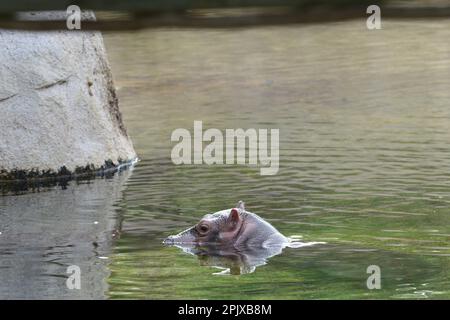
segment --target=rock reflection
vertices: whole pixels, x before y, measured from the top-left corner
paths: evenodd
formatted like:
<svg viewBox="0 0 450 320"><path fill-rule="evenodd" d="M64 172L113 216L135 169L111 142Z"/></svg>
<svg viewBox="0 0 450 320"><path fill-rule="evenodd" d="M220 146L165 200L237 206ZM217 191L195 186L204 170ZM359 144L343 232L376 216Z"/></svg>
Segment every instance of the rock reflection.
<svg viewBox="0 0 450 320"><path fill-rule="evenodd" d="M124 185L131 173L130 169L105 178L86 181L71 181L55 187L24 194L0 196L0 285L0 298L5 299L100 299L105 297L106 284L105 279L109 274L107 266L113 239L119 228L120 221L117 217L121 214L114 204L122 198ZM66 285L67 269L71 265L78 265L81 270L81 289L69 290Z"/></svg>

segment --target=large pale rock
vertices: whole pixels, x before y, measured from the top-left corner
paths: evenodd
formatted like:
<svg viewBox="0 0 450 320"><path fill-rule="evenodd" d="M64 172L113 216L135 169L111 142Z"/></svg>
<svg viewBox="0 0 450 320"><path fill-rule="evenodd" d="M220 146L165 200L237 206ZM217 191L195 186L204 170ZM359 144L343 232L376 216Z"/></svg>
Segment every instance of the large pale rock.
<svg viewBox="0 0 450 320"><path fill-rule="evenodd" d="M66 30L49 32L0 31L0 179L8 179L89 171L107 168L133 159L137 156L123 124L102 37L99 32L83 32ZM49 19L64 17L65 13L22 13L22 19ZM83 18L95 19L92 13L85 13Z"/></svg>

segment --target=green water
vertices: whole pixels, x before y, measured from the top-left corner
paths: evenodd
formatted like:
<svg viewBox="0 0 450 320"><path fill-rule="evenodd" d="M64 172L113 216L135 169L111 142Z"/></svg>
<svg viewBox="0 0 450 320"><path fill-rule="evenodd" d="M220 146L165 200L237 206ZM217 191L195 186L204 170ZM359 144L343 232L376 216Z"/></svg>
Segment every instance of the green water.
<svg viewBox="0 0 450 320"><path fill-rule="evenodd" d="M363 20L335 24L226 30L193 30L159 29L127 33L106 34L105 39L126 126L141 160L134 170L111 179L82 183L71 183L67 189L11 198L0 198L1 231L0 256L1 297L30 297L184 299L266 299L361 299L450 298L450 147L450 43L450 22L443 20L421 21L383 21L383 30L368 31ZM304 241L318 241L327 243L303 248L287 248L250 273L242 275L218 275L214 265L174 247L164 247L161 240L194 224L205 214L232 207L239 200L244 200L248 210L262 216L286 236L301 236ZM203 120L203 128L276 128L280 130L280 170L276 176L261 176L258 166L175 166L170 159L172 131L179 127L192 130L194 120ZM78 263L83 269L82 290L76 293L65 290L65 267ZM369 290L366 286L368 265L378 265L381 270L381 290Z"/></svg>
<svg viewBox="0 0 450 320"><path fill-rule="evenodd" d="M106 40L126 123L142 161L136 168L118 205L122 213L122 233L111 254L108 298L185 298L206 299L227 298L274 299L321 298L449 298L450 232L449 191L450 63L450 21L385 21L381 31L367 31L362 21L323 25L245 29L237 31L158 30L108 35ZM164 237L192 225L204 214L231 207L240 199L246 201L248 209L264 217L286 235L301 235L305 241L323 241L328 244L298 249L286 249L250 274L238 276L216 276L217 268L203 265L196 257L159 244ZM242 166L174 166L170 159L170 133L177 128L192 129L194 120L202 120L204 128L280 128L280 170L276 176L260 176L258 168ZM368 290L366 268L373 263L381 268L382 290Z"/></svg>

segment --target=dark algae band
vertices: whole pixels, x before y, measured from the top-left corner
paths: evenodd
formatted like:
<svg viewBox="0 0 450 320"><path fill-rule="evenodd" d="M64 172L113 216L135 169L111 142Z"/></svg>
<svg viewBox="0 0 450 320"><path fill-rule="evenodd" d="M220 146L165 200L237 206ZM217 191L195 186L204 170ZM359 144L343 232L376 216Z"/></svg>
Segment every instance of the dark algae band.
<svg viewBox="0 0 450 320"><path fill-rule="evenodd" d="M77 167L72 171L63 166L58 171L50 170L40 170L36 169L30 170L14 170L8 171L4 169L0 169L0 190L1 194L22 192L32 190L49 187L58 186L64 187L68 182L73 180L78 181L90 180L99 177L110 177L120 171L125 170L134 165L137 161L137 159L133 159L125 160L119 159L115 162L111 160L106 160L102 166L98 167L92 164L89 164L83 167Z"/></svg>

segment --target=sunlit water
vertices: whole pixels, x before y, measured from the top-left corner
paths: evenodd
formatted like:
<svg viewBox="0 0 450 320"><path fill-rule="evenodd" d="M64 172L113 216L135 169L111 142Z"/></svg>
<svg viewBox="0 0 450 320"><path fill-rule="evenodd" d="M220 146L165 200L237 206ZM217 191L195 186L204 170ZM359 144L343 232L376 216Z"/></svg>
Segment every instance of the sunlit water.
<svg viewBox="0 0 450 320"><path fill-rule="evenodd" d="M336 24L227 30L149 30L131 33L106 34L105 39L126 125L141 160L132 172L128 171L111 179L70 184L66 190L57 189L13 197L0 197L0 297L5 298L176 298L211 299L224 298L275 299L358 298L450 298L450 147L450 43L450 21L428 21L384 21L383 30L368 31L363 20ZM163 238L193 225L205 214L232 207L239 200L245 200L248 210L262 216L286 236L295 236L303 242L326 242L299 248L286 248L250 273L239 275L218 275L221 261L205 259L162 244ZM177 128L192 129L194 120L202 120L205 128L280 128L280 170L276 176L261 176L258 167L238 166L174 166L170 159L172 131ZM82 271L82 290L66 289L66 267L79 264ZM378 265L381 270L381 290L367 290L368 265Z"/></svg>

